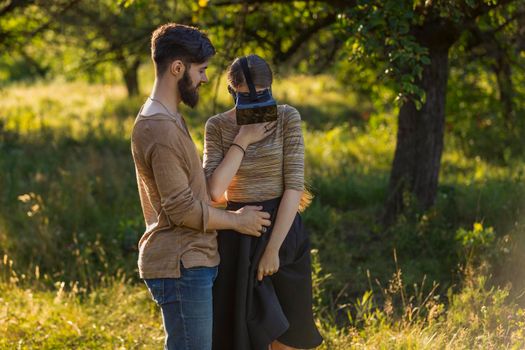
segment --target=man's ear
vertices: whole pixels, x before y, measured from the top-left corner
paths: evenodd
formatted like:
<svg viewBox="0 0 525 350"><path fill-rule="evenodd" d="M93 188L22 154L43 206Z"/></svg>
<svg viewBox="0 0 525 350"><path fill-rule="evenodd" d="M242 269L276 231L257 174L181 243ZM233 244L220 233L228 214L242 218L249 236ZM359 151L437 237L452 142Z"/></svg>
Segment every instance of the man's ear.
<svg viewBox="0 0 525 350"><path fill-rule="evenodd" d="M180 60L176 60L172 62L170 66L170 73L176 77L181 76L179 75L184 74L185 68L185 67L184 63Z"/></svg>

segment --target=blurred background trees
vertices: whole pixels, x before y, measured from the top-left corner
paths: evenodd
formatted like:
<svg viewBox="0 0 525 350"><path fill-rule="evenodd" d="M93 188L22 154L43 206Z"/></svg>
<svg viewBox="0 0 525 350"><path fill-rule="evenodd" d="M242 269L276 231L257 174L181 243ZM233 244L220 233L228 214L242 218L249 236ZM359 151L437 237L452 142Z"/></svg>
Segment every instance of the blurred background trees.
<svg viewBox="0 0 525 350"><path fill-rule="evenodd" d="M525 262L525 223L520 221L525 207L523 179L525 112L525 0L406 1L315 0L201 0L197 1L125 0L0 0L0 163L2 172L0 176L0 252L17 257L17 262L32 269L36 266L58 278L78 280L94 285L101 276L122 268L131 272L135 267L136 242L143 229L129 149L129 128L152 83L149 47L150 34L158 25L171 21L198 26L208 32L218 52L210 67L211 82L197 111L186 110L197 140L202 141L202 127L206 118L230 106L223 74L234 57L254 52L270 60L276 74L274 92L279 101L297 106L304 120L307 145L308 173L316 198L304 216L323 265L339 278L329 290L335 299L345 282L353 285L345 293L353 297L369 287L364 276L368 268L377 275L390 277L384 261L390 261L392 248L411 261L404 268L411 282L424 273L450 287L456 281L458 265L464 261L463 246L477 244L471 235L496 232L492 256L495 270L524 277L524 272L501 267L520 266ZM473 223L483 224L481 229L471 230Z"/></svg>
<svg viewBox="0 0 525 350"><path fill-rule="evenodd" d="M171 21L198 26L209 34L218 51L210 66L210 84L201 89L202 101L195 110L183 109L198 147L201 152L205 119L232 106L223 73L234 57L255 52L270 61L276 74L272 91L280 103L292 104L302 113L306 148L306 174L315 199L303 215L314 249L314 276L315 308L328 339L340 339L340 324L384 332L384 339L421 339L420 329L428 331L428 339L442 338L443 348L456 333L467 348L497 348L496 343L522 348L523 310L516 312L514 303L525 305L525 162L525 0L398 1L352 0L117 0L0 0L0 290L16 285L46 289L94 290L116 277L116 289L136 278L137 242L144 229L129 146L129 135L136 114L149 92L153 78L149 49L151 32L159 25ZM51 341L37 314L35 327L4 320L31 331L27 339L36 338L32 331L39 328L41 342ZM346 349L357 333L347 332L340 348ZM384 325L407 333L393 338ZM144 292L140 286L129 297L130 304ZM129 342L137 340L134 324L130 326ZM454 322L440 318L444 307ZM86 332L98 339L99 329ZM444 329L433 329L437 318ZM416 289L412 297L406 298L412 285ZM493 305L487 314L482 312L484 305ZM335 349L337 340L325 346Z"/></svg>
<svg viewBox="0 0 525 350"><path fill-rule="evenodd" d="M307 74L331 73L338 79L362 92L364 97L373 98L372 92L379 87L390 90L399 107L397 143L383 215L385 224L391 224L407 204L407 195L424 210L430 208L436 200L445 128L462 137L464 147L474 152L479 151L496 160L522 154L523 107L524 39L525 6L523 1L346 1L332 0L306 1L228 0L210 1L146 1L142 0L112 1L67 0L43 1L6 1L0 11L0 44L3 49L0 70L4 84L12 81L63 76L70 80L82 76L92 81L107 80L111 68L118 70L130 97L139 94L139 67L149 61L149 35L159 24L171 21L196 25L208 30L218 48L219 54L216 65L221 72L235 56L254 51L270 59L280 74L302 73ZM494 82L490 91L484 89L477 78L481 75Z"/></svg>

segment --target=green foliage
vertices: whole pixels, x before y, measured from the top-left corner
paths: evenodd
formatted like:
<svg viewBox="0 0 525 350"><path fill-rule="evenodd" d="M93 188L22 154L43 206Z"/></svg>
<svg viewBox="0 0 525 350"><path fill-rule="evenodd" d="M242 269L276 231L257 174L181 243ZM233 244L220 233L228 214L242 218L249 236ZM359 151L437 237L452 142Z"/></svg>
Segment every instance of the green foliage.
<svg viewBox="0 0 525 350"><path fill-rule="evenodd" d="M363 64L365 59L370 60L380 79L384 83L385 78L389 78L385 83L395 83L394 89L399 92L398 99L403 102L411 98L420 101L424 101L424 92L420 87L418 83L422 77L423 65L430 63L428 56L428 49L419 44L410 29L414 25L422 21L424 17L408 2L387 1L386 3L362 1L357 6L348 8L343 19L343 29L349 32L347 45L351 58Z"/></svg>
<svg viewBox="0 0 525 350"><path fill-rule="evenodd" d="M469 255L473 254L477 251L489 248L493 244L495 239L495 235L493 227L484 228L482 223L475 222L472 230L467 230L463 228L458 229L456 233L456 238L462 245L465 249L471 252Z"/></svg>
<svg viewBox="0 0 525 350"><path fill-rule="evenodd" d="M308 2L298 1L283 3L277 1L269 4L260 3L224 6L208 6L200 12L199 20L206 26L211 23L219 23L219 26L208 26L213 41L221 49L219 54L226 62L231 61L233 57L250 53L256 53L275 63L275 69L279 72L287 72L291 70L297 73L307 74L324 72L330 68L342 41L338 32L323 29L329 28L336 20L337 11L331 6L322 2Z"/></svg>
<svg viewBox="0 0 525 350"><path fill-rule="evenodd" d="M524 62L521 28L524 20L522 5L517 2L513 2L507 6L498 8L479 19L471 28L462 35L458 43L452 49L450 53L451 70L447 95L447 129L461 141L460 145L469 156L479 156L494 162L509 165L511 158L523 158L524 140L522 136L525 125L523 118L518 117L525 113L522 66Z"/></svg>
<svg viewBox="0 0 525 350"><path fill-rule="evenodd" d="M420 107L425 100L424 92L419 87L423 69L429 62L427 47L415 34L420 26L430 21L441 21L451 28L461 25L476 13L484 13L489 5L495 7L465 31L451 51L451 75L447 99L447 126L462 142L463 149L471 156L480 155L492 161L507 161L523 154L522 121L518 116L523 114L523 71L519 68L523 62L523 41L519 29L523 21L518 2L502 5L495 1L425 1L400 2L362 1L349 5L337 1L235 4L217 7L213 2L180 1L164 4L139 0L124 1L72 2L58 0L21 6L11 13L0 18L0 32L6 35L0 42L6 48L0 56L0 75L3 86L13 81L60 77L71 79L81 78L93 83L111 83L127 80L129 94L137 94L134 78L140 66L149 61L149 37L152 30L161 23L172 21L199 25L208 32L219 52L212 62L214 69L222 72L235 56L255 52L275 63L273 68L279 75L288 76L291 72L312 73L329 72L353 92L322 104L307 102L315 99L319 86L307 87L301 101L304 111L314 114L322 109L323 119L307 120L312 127L328 129L347 120L354 125L368 120L370 114L381 109L395 98L401 103L413 98ZM362 100L367 107L348 108ZM333 89L331 82L320 89ZM510 74L506 73L505 65L510 66ZM506 102L506 95L511 96L511 102ZM215 90L221 85L218 80Z"/></svg>

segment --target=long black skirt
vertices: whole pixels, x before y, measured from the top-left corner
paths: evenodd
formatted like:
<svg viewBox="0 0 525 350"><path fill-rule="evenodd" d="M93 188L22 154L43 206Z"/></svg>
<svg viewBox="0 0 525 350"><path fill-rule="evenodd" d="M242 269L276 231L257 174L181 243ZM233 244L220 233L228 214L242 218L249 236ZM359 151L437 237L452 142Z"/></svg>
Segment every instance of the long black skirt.
<svg viewBox="0 0 525 350"><path fill-rule="evenodd" d="M312 310L312 291L310 243L298 213L279 251L280 265L278 272L271 276L265 277L260 283L257 279L257 270L259 261L271 236L272 227L260 237L245 236L233 230L222 230L218 232L218 243L221 260L218 275L213 288L213 350L267 350L270 343L276 339L286 345L303 349L313 348L322 344L322 338L315 325ZM228 203L227 210L236 210L246 205L262 205L263 209L271 214L273 226L281 198L255 203Z"/></svg>

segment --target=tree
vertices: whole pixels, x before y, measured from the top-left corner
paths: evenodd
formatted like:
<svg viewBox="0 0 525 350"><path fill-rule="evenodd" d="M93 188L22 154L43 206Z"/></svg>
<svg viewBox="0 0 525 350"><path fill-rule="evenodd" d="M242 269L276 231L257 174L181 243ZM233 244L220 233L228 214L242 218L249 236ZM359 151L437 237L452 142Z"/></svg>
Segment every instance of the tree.
<svg viewBox="0 0 525 350"><path fill-rule="evenodd" d="M403 211L405 194L412 194L422 209L427 209L434 204L436 198L444 136L445 109L448 75L449 51L453 44L457 42L462 33L473 27L478 19L498 7L508 5L512 1L459 1L453 2L443 1L407 3L403 6L389 2L378 2L363 9L353 9L347 14L356 16L357 20L350 20L359 29L352 32L358 34L360 29L367 28L368 32L356 37L366 53L378 55L378 58L388 62L388 69L398 84L402 104L399 112L397 142L390 178L389 191L386 204L384 222L388 224L394 221L398 213Z"/></svg>
<svg viewBox="0 0 525 350"><path fill-rule="evenodd" d="M293 67L303 64L309 68L317 66L319 71L326 69L327 65L333 62L335 53L343 46L344 41L337 31L329 30L337 20L337 10L328 4L321 2L290 2L284 1L285 5L279 2L231 2L222 1L207 7L200 21L208 25L212 23L221 29L220 35L217 29L211 28L216 42L236 43L235 50L229 52L231 57L248 52L255 52L270 53L270 57L277 69ZM243 3L236 7L235 3Z"/></svg>
<svg viewBox="0 0 525 350"><path fill-rule="evenodd" d="M198 13L199 21L208 28L214 43L219 49L218 54L214 61L219 71L224 71L233 58L250 53L256 53L270 60L277 73L292 71L311 74L319 73L328 69L333 62L338 59L336 56L345 41L338 31L330 30L333 25L337 20L337 10L328 4L320 2L263 2L222 1L204 3ZM216 90L219 90L220 78L216 82Z"/></svg>
<svg viewBox="0 0 525 350"><path fill-rule="evenodd" d="M337 28L346 34L346 46L351 57L372 62L374 67L380 72L379 76L386 79L398 93L399 106L397 140L384 214L384 224L391 224L407 204L404 198L413 197L422 209L427 209L434 204L436 198L444 137L445 110L448 75L449 51L465 31L472 29L478 19L492 11L518 1L504 0L424 1L420 0L408 1L350 0L346 1L320 0L306 4L323 3L331 7L325 13L336 12L332 28ZM278 3L293 7L296 2L281 0L247 0L243 1L220 1L220 5ZM303 29L292 37L292 41L307 30ZM280 31L275 31L274 35L279 35Z"/></svg>
<svg viewBox="0 0 525 350"><path fill-rule="evenodd" d="M192 20L191 6L186 2L154 2L142 0L130 1L106 1L84 0L73 10L67 13L60 19L63 32L70 40L85 49L82 59L82 70L106 62L113 62L121 70L123 79L129 96L136 96L139 92L138 69L143 61L149 57L150 36L154 29L161 24L171 21L176 21L189 24Z"/></svg>
<svg viewBox="0 0 525 350"><path fill-rule="evenodd" d="M188 24L193 22L193 12L197 9L191 1L172 2L139 0L102 1L88 0L23 0L8 2L4 5L0 5L0 48L9 53L7 65L15 66L19 63L11 57L16 57L22 66L20 70L25 74L29 71L43 78L50 71L71 75L71 70L88 72L103 64L114 63L121 72L129 97L139 94L138 70L140 66L149 56L150 35L158 25L172 21ZM68 67L56 66L59 58L70 63Z"/></svg>
<svg viewBox="0 0 525 350"><path fill-rule="evenodd" d="M487 160L502 163L524 154L525 144L522 134L525 127L525 121L523 117L525 110L523 84L521 80L525 71L525 47L524 43L525 35L525 3L516 3L500 8L479 20L466 31L458 43L451 51L451 63L455 68L451 72L451 80L448 99L452 102L447 105L447 119L448 129L463 140L461 144L468 154L479 156ZM468 109L459 106L468 105ZM489 89L485 83L488 79Z"/></svg>
<svg viewBox="0 0 525 350"><path fill-rule="evenodd" d="M23 67L21 75L32 76L45 77L49 70L49 66L44 63L30 51L31 44L36 41L41 40L45 33L53 28L58 19L65 13L75 6L80 0L13 0L0 3L0 57L2 57L2 65L7 65L16 68L18 62Z"/></svg>

